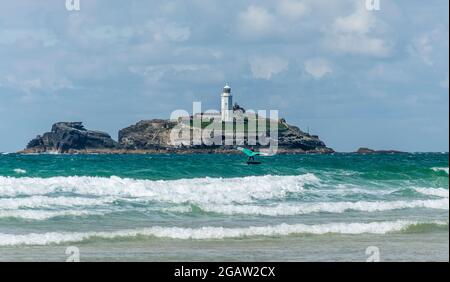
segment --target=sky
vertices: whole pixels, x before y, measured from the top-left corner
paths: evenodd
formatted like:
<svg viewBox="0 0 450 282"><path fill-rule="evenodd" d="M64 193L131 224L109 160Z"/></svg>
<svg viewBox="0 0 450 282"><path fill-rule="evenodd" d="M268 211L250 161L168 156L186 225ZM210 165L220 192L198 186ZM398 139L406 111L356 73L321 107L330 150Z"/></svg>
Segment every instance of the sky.
<svg viewBox="0 0 450 282"><path fill-rule="evenodd" d="M221 88L229 82L236 102L245 108L257 110L275 110L290 123L319 136L330 147L338 151L353 151L362 146L377 149L394 149L406 151L449 151L449 0L380 0L380 9L367 9L366 0L231 0L227 1L187 0L144 1L140 0L80 0L80 11L66 10L66 0L0 0L0 152L13 152L24 148L29 140L49 130L52 124L59 121L82 121L87 128L106 131L116 139L118 130L144 119L167 118L176 109L192 110L192 102L201 100L204 110L219 109Z"/></svg>

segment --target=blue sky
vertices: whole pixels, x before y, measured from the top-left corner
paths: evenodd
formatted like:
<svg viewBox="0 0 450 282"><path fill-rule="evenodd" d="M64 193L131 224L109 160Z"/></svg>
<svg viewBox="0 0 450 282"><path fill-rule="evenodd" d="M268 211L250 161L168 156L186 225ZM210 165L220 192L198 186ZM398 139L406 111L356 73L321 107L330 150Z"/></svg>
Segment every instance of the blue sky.
<svg viewBox="0 0 450 282"><path fill-rule="evenodd" d="M396 149L410 151L448 151L449 143L449 2L445 0L414 1L394 0L381 0L381 11L367 11L364 0L307 0L249 1L175 0L163 1L81 0L81 11L66 11L65 0L0 0L0 151L15 151L23 148L30 139L46 131L57 121L83 121L88 128L107 131L116 138L118 130L143 119L168 118L174 109L191 109L193 101L202 101L205 109L218 109L220 91L226 81L232 86L235 100L247 109L277 109L287 121L320 136L328 146L340 151L352 151L362 146L378 149Z"/></svg>

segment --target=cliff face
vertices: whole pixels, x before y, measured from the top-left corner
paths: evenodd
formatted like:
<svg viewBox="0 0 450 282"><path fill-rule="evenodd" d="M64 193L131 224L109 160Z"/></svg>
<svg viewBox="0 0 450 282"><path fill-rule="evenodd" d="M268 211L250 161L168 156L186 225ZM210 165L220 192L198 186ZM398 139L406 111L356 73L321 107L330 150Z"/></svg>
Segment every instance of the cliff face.
<svg viewBox="0 0 450 282"><path fill-rule="evenodd" d="M311 135L300 130L298 127L287 124L283 119L281 122L281 128L286 129L279 131L279 135L278 142L279 147L289 149L299 149L305 151L314 151L326 153L330 153L334 151L327 147L323 141L321 141L317 135Z"/></svg>
<svg viewBox="0 0 450 282"><path fill-rule="evenodd" d="M51 152L66 153L75 150L77 151L93 149L114 149L118 147L118 144L106 133L98 131L94 131L85 129L81 122L60 122L53 125L51 131L43 134L42 136L38 136L29 142L24 152L29 153L38 153Z"/></svg>
<svg viewBox="0 0 450 282"><path fill-rule="evenodd" d="M37 137L29 142L27 148L21 153L43 153L47 152L70 153L155 153L162 152L185 153L230 153L237 152L234 146L220 146L192 145L192 140L184 136L183 145L171 143L171 131L175 126L180 125L185 134L189 132L197 137L201 132L201 128L193 128L188 123L180 123L173 121L159 119L149 120L141 121L136 124L120 130L118 136L118 142L114 141L107 133L85 129L81 122L62 122L54 124L51 131ZM284 120L280 120L278 126L279 126L278 137L278 153L331 153L335 151L327 147L324 142L320 140L318 136L308 134L301 131L298 127L287 124ZM260 146L251 146L257 148Z"/></svg>
<svg viewBox="0 0 450 282"><path fill-rule="evenodd" d="M152 120L141 121L134 125L128 127L119 131L118 138L120 145L123 149L134 150L157 149L161 148L170 147L170 131L177 123L166 120L156 119Z"/></svg>

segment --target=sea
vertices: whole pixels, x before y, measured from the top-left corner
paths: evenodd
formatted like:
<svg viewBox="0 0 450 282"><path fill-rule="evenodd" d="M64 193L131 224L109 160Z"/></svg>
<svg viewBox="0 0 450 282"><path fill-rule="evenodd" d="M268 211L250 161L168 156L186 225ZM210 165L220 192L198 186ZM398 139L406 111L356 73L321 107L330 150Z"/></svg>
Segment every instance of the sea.
<svg viewBox="0 0 450 282"><path fill-rule="evenodd" d="M293 261L449 261L449 153L370 154L366 155L339 153L327 155L280 155L258 158L260 165L247 165L245 155L27 155L2 153L0 157L0 261Z"/></svg>

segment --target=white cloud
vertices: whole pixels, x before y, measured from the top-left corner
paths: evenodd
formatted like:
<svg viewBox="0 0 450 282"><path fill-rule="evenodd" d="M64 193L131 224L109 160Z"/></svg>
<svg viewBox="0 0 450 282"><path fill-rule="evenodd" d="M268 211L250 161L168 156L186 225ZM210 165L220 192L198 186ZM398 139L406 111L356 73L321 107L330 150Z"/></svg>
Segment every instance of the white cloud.
<svg viewBox="0 0 450 282"><path fill-rule="evenodd" d="M255 6L249 6L246 10L238 15L238 30L243 36L250 37L258 37L265 34L270 33L272 29L275 22L275 18L266 8Z"/></svg>
<svg viewBox="0 0 450 282"><path fill-rule="evenodd" d="M428 65L432 65L433 61L431 57L433 51L433 47L430 42L430 38L426 35L414 39L411 46L412 49L412 53L419 57L424 63Z"/></svg>
<svg viewBox="0 0 450 282"><path fill-rule="evenodd" d="M364 35L339 35L334 38L331 46L330 47L339 52L343 53L364 55L368 55L378 57L384 57L389 56L390 52L390 48L383 39L378 38L374 38Z"/></svg>
<svg viewBox="0 0 450 282"><path fill-rule="evenodd" d="M363 9L359 9L351 15L344 17L339 17L335 20L334 24L334 28L337 32L342 33L351 33L366 34L374 27L375 23L375 19L373 15L373 12L369 12Z"/></svg>
<svg viewBox="0 0 450 282"><path fill-rule="evenodd" d="M28 95L30 95L37 91L50 91L55 92L64 89L69 89L73 88L72 82L67 79L63 78L25 78L19 78L14 75L8 75L3 78L3 82L0 85L2 87L6 87L17 90Z"/></svg>
<svg viewBox="0 0 450 282"><path fill-rule="evenodd" d="M430 66L435 64L440 58L441 54L437 50L443 49L448 51L448 30L444 31L437 28L427 33L417 36L413 39L408 49L409 53L414 57L418 58L425 64ZM447 46L443 45L443 42L447 42Z"/></svg>
<svg viewBox="0 0 450 282"><path fill-rule="evenodd" d="M189 39L191 34L191 31L189 27L181 26L177 24L173 23L163 23L165 24L160 24L153 28L154 32L154 36L155 40L160 41L166 41L181 42L185 41Z"/></svg>
<svg viewBox="0 0 450 282"><path fill-rule="evenodd" d="M69 20L69 34L75 38L78 41L91 48L93 43L115 44L121 42L126 42L135 39L147 41L166 42L183 42L189 39L191 35L191 31L190 27L179 24L175 22L171 22L164 20L153 20L138 24L118 26L112 25L104 25L94 26L91 28L85 28L92 24L84 17L71 17Z"/></svg>
<svg viewBox="0 0 450 282"><path fill-rule="evenodd" d="M306 71L315 78L319 79L323 77L328 74L332 73L332 68L327 60L320 58L314 58L307 60L304 65Z"/></svg>
<svg viewBox="0 0 450 282"><path fill-rule="evenodd" d="M180 81L199 82L213 81L216 82L223 82L225 77L221 71L213 68L213 67L207 64L165 64L163 65L135 66L128 67L130 72L144 77L147 82L153 84L162 82L166 80L172 81L176 80Z"/></svg>
<svg viewBox="0 0 450 282"><path fill-rule="evenodd" d="M29 44L33 42L39 42L42 46L47 47L55 46L58 41L55 35L51 32L47 30L41 29L31 30L33 29L4 29L0 31L0 45L13 45L13 44L17 46L18 43L23 44Z"/></svg>
<svg viewBox="0 0 450 282"><path fill-rule="evenodd" d="M278 13L283 17L286 17L290 19L297 19L303 16L307 13L308 9L306 4L304 2L296 0L280 0L278 4L277 9Z"/></svg>
<svg viewBox="0 0 450 282"><path fill-rule="evenodd" d="M253 78L271 80L272 76L282 72L288 69L288 61L278 57L254 57L249 60L251 70Z"/></svg>
<svg viewBox="0 0 450 282"><path fill-rule="evenodd" d="M344 17L340 17L336 18L330 30L327 42L329 48L341 53L352 54L376 56L377 57L385 57L391 54L391 49L384 39L374 36L375 27L381 26L381 22L375 18L374 13L366 10L363 5L357 5L356 11L349 15Z"/></svg>
<svg viewBox="0 0 450 282"><path fill-rule="evenodd" d="M32 93L33 91L41 89L43 86L42 80L38 78L30 79L19 79L14 75L8 75L4 77L3 82L4 87L8 87L19 91L28 94Z"/></svg>
<svg viewBox="0 0 450 282"><path fill-rule="evenodd" d="M90 29L86 30L86 35L89 39L96 40L112 42L112 43L121 39L127 39L132 37L136 35L136 31L129 27L117 28L119 27L111 26L100 26L93 29Z"/></svg>

